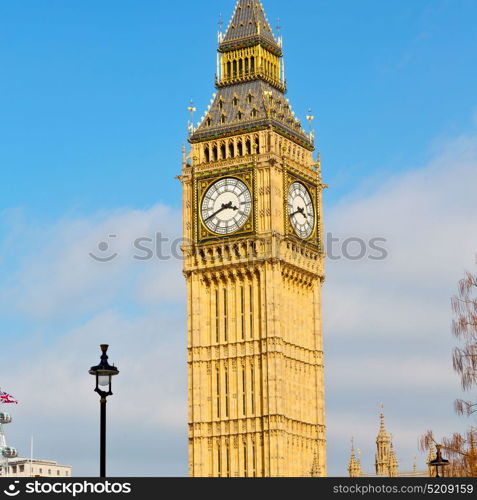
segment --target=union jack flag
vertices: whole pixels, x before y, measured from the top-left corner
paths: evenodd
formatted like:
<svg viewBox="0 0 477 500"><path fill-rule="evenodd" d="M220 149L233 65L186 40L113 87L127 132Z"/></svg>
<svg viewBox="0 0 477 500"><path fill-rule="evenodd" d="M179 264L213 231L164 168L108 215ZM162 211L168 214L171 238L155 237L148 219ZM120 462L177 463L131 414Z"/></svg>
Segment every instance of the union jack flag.
<svg viewBox="0 0 477 500"><path fill-rule="evenodd" d="M2 403L9 404L7 403L14 404L18 404L18 402L14 397L9 394L5 392L0 391L0 403Z"/></svg>

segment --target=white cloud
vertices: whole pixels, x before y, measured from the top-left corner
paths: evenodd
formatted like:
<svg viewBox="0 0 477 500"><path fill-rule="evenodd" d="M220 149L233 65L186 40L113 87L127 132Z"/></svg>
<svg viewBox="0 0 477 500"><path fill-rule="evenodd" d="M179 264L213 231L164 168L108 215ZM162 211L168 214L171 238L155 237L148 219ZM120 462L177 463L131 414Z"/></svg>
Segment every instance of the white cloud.
<svg viewBox="0 0 477 500"><path fill-rule="evenodd" d="M19 249L29 248L17 273L10 277L9 284L0 290L0 297L6 309L17 309L22 313L42 321L58 316L70 317L86 312L99 311L125 294L132 296L134 290L139 299L160 298L159 289L150 282L154 279L172 275L171 269L180 269L180 261L170 253L177 247L176 241L180 238L180 213L167 207L159 205L147 210L121 210L111 214L99 214L90 218L74 219L64 219L53 226L43 230L32 227L23 227L23 239L17 242ZM159 260L155 245L158 232L169 241L163 244L163 255L169 260ZM181 278L175 273L177 279L170 282L176 299L182 290L176 285L182 282ZM99 262L94 260L90 254L102 259L118 254L111 262ZM140 238L149 240L141 242L141 247L150 251L140 250L135 243ZM101 243L109 245L107 250L102 251L97 247ZM169 290L163 288L162 297L169 296ZM139 260L135 257L141 258L152 255L150 260Z"/></svg>

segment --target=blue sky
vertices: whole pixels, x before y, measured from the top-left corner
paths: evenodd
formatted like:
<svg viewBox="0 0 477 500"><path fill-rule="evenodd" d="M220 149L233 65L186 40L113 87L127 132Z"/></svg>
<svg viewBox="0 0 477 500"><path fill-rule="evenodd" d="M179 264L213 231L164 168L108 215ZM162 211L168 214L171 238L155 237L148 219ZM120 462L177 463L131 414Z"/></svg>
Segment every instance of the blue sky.
<svg viewBox="0 0 477 500"><path fill-rule="evenodd" d="M173 353L180 368L184 317L180 264L147 267L129 261L106 271L83 259L101 238L118 231L124 255L127 237L160 229L174 237L179 224L181 147L186 138L188 100L195 99L198 120L212 96L218 15L222 13L227 23L233 10L233 1L182 2L109 0L76 2L27 0L0 4L0 300L3 347L35 366L54 354L65 358L67 345L85 348L76 338L91 339L86 366L97 358L96 344L103 340L96 325L116 326L118 353L129 353L128 334L140 327L158 353ZM420 348L429 355L422 363L450 365L449 314L440 317L464 269L473 266L472 207L477 102L477 3L472 0L302 1L293 10L285 0L263 2L272 27L279 17L284 38L289 97L297 115L303 119L310 106L316 118L317 145L322 154L324 179L331 187L326 193L327 228L343 234L386 235L396 251L393 281L383 284L375 267L330 264L325 319L330 357L328 401L330 425L336 422L330 442L330 471L343 474L351 430L350 404L371 426L362 430L364 440L374 433L376 408L390 391L367 382L359 400L349 403L350 387L334 385L344 361L356 351L356 335L363 353L385 360L389 341L396 338L393 309L381 303L382 320L367 324L356 296L366 295L370 304L384 296L404 315L436 317L427 335L422 324L399 326L423 342L402 343L401 359ZM114 456L114 474L138 473L146 462L148 474L185 474L185 444L182 430L165 416L148 419L143 429L136 429L125 412L124 422L144 451L132 469L127 456ZM55 398L41 413L61 424L67 417L91 439L91 449L76 453L62 446L66 440L36 423L34 402L23 411L15 407L19 423L8 430L20 443L27 443L30 432L39 434L38 443L49 456L71 463L79 474L94 474L96 406L76 421L58 410ZM456 427L451 405L459 384L452 378L452 385L434 400L436 413L442 411L442 428L451 431ZM403 463L410 469L412 437L426 430L426 408L414 405L414 414L423 416L415 430L402 430ZM12 390L29 399L28 377L2 367L0 374ZM184 402L165 389L171 414L181 418ZM74 362L63 369L75 388L86 382L72 369ZM397 434L405 412L402 405L392 409ZM353 325L341 324L337 312L343 303ZM442 340L430 350L423 347L438 329ZM148 437L153 436L174 458L159 454ZM166 319L171 329L167 332L151 333ZM402 383L403 402L413 388ZM124 427L111 430L120 442ZM408 249L398 245L411 235ZM411 398L422 401L419 387ZM407 281L403 277L410 268L415 272ZM182 372L176 372L179 393ZM446 227L454 237L442 236ZM442 271L438 262L449 263ZM435 282L439 273L447 278ZM386 344L377 340L386 334Z"/></svg>

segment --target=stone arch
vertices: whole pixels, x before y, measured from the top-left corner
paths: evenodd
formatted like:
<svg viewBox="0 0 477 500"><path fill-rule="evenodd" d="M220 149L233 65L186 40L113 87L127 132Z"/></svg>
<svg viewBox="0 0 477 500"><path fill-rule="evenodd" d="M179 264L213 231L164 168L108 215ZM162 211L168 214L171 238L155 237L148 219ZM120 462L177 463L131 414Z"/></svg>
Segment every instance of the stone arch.
<svg viewBox="0 0 477 500"><path fill-rule="evenodd" d="M253 152L252 151L250 137L247 137L245 144L246 154L249 155Z"/></svg>

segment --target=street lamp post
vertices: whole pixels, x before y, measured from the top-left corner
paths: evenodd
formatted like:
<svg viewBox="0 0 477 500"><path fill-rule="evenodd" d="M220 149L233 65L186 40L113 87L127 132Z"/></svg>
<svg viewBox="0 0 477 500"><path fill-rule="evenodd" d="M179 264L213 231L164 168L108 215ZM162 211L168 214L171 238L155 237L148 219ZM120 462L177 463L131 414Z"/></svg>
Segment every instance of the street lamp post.
<svg viewBox="0 0 477 500"><path fill-rule="evenodd" d="M106 409L107 397L113 395L111 388L112 388L112 377L119 374L119 370L113 365L109 365L107 351L109 346L103 343L100 347L102 352L100 364L92 367L89 371L90 374L96 377L96 386L94 391L98 393L100 397L100 478L106 478ZM102 387L108 390L101 389L101 387Z"/></svg>
<svg viewBox="0 0 477 500"><path fill-rule="evenodd" d="M443 477L444 477L444 467L448 466L449 464L449 460L443 459L442 456L441 451L442 445L436 445L436 457L433 461L432 459L429 463L429 466L437 468L436 469L436 478ZM441 468L442 472L442 476L439 475L439 468Z"/></svg>

